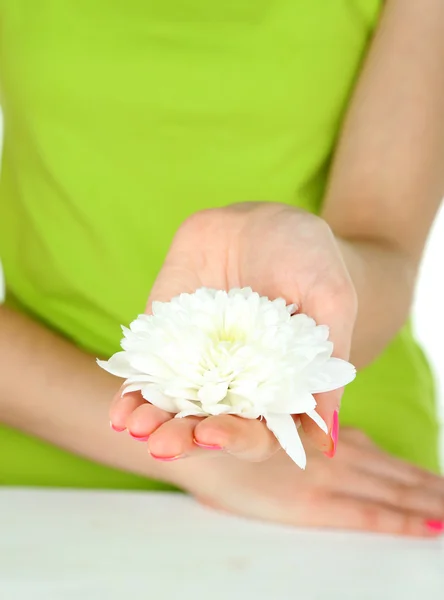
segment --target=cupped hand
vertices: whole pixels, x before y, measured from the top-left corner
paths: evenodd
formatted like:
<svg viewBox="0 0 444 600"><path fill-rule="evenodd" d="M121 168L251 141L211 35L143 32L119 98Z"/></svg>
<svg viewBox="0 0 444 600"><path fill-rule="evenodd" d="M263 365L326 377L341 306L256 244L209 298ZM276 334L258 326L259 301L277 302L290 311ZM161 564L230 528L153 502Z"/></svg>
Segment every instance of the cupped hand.
<svg viewBox="0 0 444 600"><path fill-rule="evenodd" d="M183 292L190 293L203 286L218 289L248 287L271 299L282 297L290 304L296 304L299 311L330 327L330 338L334 344L334 356L348 360L357 307L356 295L337 241L326 223L321 219L300 209L277 203L244 203L223 208L207 210L195 214L184 223L176 234L164 264L153 287L147 306L148 313L153 301L167 301ZM111 408L111 422L116 430L128 429L135 437L144 439L150 436L150 450L153 456L166 459L184 455L189 456L206 449L222 447L235 456L252 461L268 459L278 448L277 441L264 423L226 415L201 419L190 417L179 419L147 403L136 392L123 396L117 395ZM307 415L297 416L309 439L321 450L331 454L334 447L331 431L334 425L334 414L339 408L342 393L341 389L317 395L318 411L329 427L329 435L325 435Z"/></svg>

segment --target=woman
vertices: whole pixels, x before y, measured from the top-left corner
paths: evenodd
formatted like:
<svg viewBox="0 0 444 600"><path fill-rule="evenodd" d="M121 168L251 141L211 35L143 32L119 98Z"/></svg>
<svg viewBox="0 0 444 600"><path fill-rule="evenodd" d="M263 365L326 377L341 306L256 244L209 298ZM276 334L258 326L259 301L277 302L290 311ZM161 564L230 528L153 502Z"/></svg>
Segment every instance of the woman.
<svg viewBox="0 0 444 600"><path fill-rule="evenodd" d="M0 1L2 101L5 131L0 213L0 248L7 284L7 303L1 308L0 451L4 458L0 471L3 484L158 489L178 486L210 505L248 516L298 525L339 527L423 536L441 533L444 516L444 484L438 473L438 427L432 378L422 354L412 337L408 317L418 263L443 191L442 153L444 144L443 100L444 6L440 0L387 0L379 21L380 1L299 2L291 0L236 1L215 5L199 0L60 3L56 0ZM342 438L337 450L339 395L319 396L319 411L329 425L328 437L303 422L307 443L312 442L307 472L299 471L276 446L263 424L227 417L174 420L134 395L114 400L111 411L112 428L131 432L117 435L106 426L110 398L116 394L116 380L96 367L94 356L108 356L118 349L121 323L127 323L154 299L166 299L203 285L221 288L248 284L261 293L298 302L304 311L329 325L338 355L350 358L362 371L344 396L341 409ZM347 103L348 108L332 169L331 158ZM377 21L377 30L364 63L367 45Z"/></svg>

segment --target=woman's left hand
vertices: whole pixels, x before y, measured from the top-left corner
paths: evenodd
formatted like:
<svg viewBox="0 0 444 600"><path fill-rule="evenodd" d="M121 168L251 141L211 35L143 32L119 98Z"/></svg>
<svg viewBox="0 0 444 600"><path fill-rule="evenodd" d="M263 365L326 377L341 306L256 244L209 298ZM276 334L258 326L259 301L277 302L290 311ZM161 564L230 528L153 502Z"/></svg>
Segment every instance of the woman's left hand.
<svg viewBox="0 0 444 600"><path fill-rule="evenodd" d="M306 471L301 471L282 450L265 462L254 464L237 461L226 455L221 460L199 459L188 461L178 479L177 483L202 503L216 509L249 518L307 528L329 528L365 531L385 534L432 538L444 533L444 478L390 455L379 448L361 431L344 427L341 436L341 443L335 460L331 461L307 445L308 463Z"/></svg>
<svg viewBox="0 0 444 600"><path fill-rule="evenodd" d="M299 311L308 314L318 323L328 325L336 357L348 359L357 309L356 293L342 256L340 246L326 222L320 218L300 209L277 203L244 203L222 208L202 211L189 218L178 230L161 271L153 287L147 308L148 313L153 300L167 301L183 292L191 293L203 286L218 289L228 289L248 286L258 293L272 299L282 296L289 304L296 303ZM123 397L116 396L111 409L111 421L115 429L128 429L135 437L144 438L150 436L149 448L153 456L165 458L191 454L202 451L192 440L204 446L220 446L239 458L254 461L265 460L277 450L277 441L263 422L240 419L232 416L218 416L199 419L192 417L174 420L172 415L149 404L138 394L128 394ZM332 432L334 412L339 409L342 389L317 395L318 411ZM309 417L301 415L302 428L318 448L325 452L332 452L334 445L331 435L325 435Z"/></svg>

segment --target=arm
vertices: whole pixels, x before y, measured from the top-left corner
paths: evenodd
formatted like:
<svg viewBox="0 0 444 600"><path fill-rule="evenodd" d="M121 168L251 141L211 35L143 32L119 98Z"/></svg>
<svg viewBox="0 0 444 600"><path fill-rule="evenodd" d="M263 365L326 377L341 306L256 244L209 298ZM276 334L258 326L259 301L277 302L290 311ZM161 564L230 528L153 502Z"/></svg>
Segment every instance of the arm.
<svg viewBox="0 0 444 600"><path fill-rule="evenodd" d="M156 462L150 458L145 444L138 444L125 433L115 434L108 426L110 401L119 383L116 379L98 368L93 358L26 317L0 306L0 422L42 438L72 452L106 465L160 480L175 481L177 466Z"/></svg>
<svg viewBox="0 0 444 600"><path fill-rule="evenodd" d="M408 317L418 268L426 239L444 191L444 3L440 0L388 0L376 35L346 119L334 163L322 215L342 242L345 258L358 293L359 309L352 348L352 360L361 368L381 352Z"/></svg>

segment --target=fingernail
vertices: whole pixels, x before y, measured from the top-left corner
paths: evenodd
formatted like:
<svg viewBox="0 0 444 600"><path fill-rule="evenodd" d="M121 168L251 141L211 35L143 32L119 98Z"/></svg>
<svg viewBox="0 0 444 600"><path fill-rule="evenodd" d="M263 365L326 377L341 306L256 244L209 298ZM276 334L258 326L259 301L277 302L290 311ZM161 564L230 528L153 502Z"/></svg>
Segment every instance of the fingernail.
<svg viewBox="0 0 444 600"><path fill-rule="evenodd" d="M335 410L333 414L333 418L331 431L330 435L333 442L333 446L331 450L325 453L326 457L332 458L335 456L337 447L339 432L339 425L338 410Z"/></svg>
<svg viewBox="0 0 444 600"><path fill-rule="evenodd" d="M429 520L425 522L426 526L429 531L429 532L437 534L442 533L444 532L444 521Z"/></svg>
<svg viewBox="0 0 444 600"><path fill-rule="evenodd" d="M219 445L204 444L199 442L194 439L194 444L203 449L212 450L223 450L223 447Z"/></svg>
<svg viewBox="0 0 444 600"><path fill-rule="evenodd" d="M187 455L183 454L182 454L170 457L165 457L157 456L151 453L150 453L152 458L158 461L165 462L171 462L185 457Z"/></svg>
<svg viewBox="0 0 444 600"><path fill-rule="evenodd" d="M121 432L125 431L126 428L120 428L116 427L110 420L110 427L116 432Z"/></svg>
<svg viewBox="0 0 444 600"><path fill-rule="evenodd" d="M128 432L131 437L137 441L144 442L146 442L149 438L149 436L140 436L136 435L129 431L130 432Z"/></svg>

